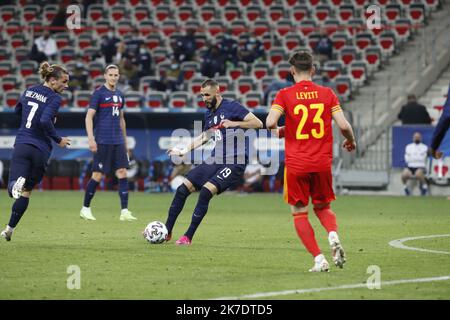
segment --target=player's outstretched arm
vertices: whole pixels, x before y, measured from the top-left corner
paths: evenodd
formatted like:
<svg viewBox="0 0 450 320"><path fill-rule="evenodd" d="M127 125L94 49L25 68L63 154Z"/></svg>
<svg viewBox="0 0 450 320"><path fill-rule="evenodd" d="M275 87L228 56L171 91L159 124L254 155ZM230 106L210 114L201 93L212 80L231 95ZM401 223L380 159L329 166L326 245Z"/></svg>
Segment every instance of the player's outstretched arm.
<svg viewBox="0 0 450 320"><path fill-rule="evenodd" d="M263 127L263 125L262 121L257 118L254 114L250 112L245 117L242 121L233 121L226 119L221 121L220 125L224 127L225 128L232 128L253 129L258 129Z"/></svg>
<svg viewBox="0 0 450 320"><path fill-rule="evenodd" d="M338 111L338 112L333 113L333 118L338 126L341 132L345 139L343 143L343 148L350 152L356 148L356 144L354 135L353 130L350 124L345 117L343 112L342 111Z"/></svg>
<svg viewBox="0 0 450 320"><path fill-rule="evenodd" d="M189 152L201 146L207 142L210 138L210 136L206 133L208 132L202 132L202 134L201 134L192 141L191 144L186 147L182 149L180 149L176 147L170 148L166 151L169 156L183 156Z"/></svg>
<svg viewBox="0 0 450 320"><path fill-rule="evenodd" d="M90 151L94 153L97 152L97 146L94 135L93 126L93 119L96 113L96 109L89 108L86 114L85 121L86 130L88 138L88 142Z"/></svg>

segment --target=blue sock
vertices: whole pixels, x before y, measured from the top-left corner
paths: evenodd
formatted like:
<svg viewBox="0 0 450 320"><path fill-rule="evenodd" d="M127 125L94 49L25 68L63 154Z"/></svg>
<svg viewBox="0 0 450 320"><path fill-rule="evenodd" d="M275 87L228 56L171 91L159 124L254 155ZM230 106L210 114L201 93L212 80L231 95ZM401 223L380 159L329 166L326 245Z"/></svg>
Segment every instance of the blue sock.
<svg viewBox="0 0 450 320"><path fill-rule="evenodd" d="M213 195L208 188L202 187L197 204L194 210L192 217L191 223L186 233L185 234L188 238L192 240L193 236L205 215L206 215L210 201L213 196Z"/></svg>
<svg viewBox="0 0 450 320"><path fill-rule="evenodd" d="M178 216L182 210L184 206L186 200L190 193L189 189L187 188L185 184L181 184L177 189L173 200L171 205L169 209L168 216L167 220L165 224L169 233L169 235L172 231L174 225Z"/></svg>
<svg viewBox="0 0 450 320"><path fill-rule="evenodd" d="M28 198L21 196L20 198L15 201L12 207L12 211L9 223L8 224L11 228L15 228L21 218L26 210L28 206L29 202L29 198Z"/></svg>
<svg viewBox="0 0 450 320"><path fill-rule="evenodd" d="M99 185L99 182L95 181L94 179L90 179L86 187L85 195L84 200L84 204L82 204L86 207L90 207L90 205L91 201L95 194L97 186Z"/></svg>
<svg viewBox="0 0 450 320"><path fill-rule="evenodd" d="M128 207L128 201L129 189L128 180L127 178L123 178L118 180L119 184L119 193L121 205L121 209L127 209Z"/></svg>

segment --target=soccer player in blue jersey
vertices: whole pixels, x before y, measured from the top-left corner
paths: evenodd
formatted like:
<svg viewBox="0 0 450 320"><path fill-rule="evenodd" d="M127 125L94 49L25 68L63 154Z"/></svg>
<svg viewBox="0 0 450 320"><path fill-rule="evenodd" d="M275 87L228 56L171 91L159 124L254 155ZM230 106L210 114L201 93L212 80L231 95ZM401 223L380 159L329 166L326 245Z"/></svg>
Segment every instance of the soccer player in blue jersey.
<svg viewBox="0 0 450 320"><path fill-rule="evenodd" d="M40 66L39 72L45 83L33 86L25 90L21 96L15 108L16 114L21 117L21 124L16 137L12 156L9 177L8 190L9 196L16 199L13 205L9 223L1 233L1 237L10 242L14 229L27 209L32 190L42 179L52 150L52 141L63 148L70 144L70 139L59 136L55 129L54 124L62 100L59 94L68 88L69 74L63 67L58 65L51 65L47 62L43 62Z"/></svg>
<svg viewBox="0 0 450 320"><path fill-rule="evenodd" d="M443 153L440 151L438 149L442 141L445 136L447 131L450 126L450 86L449 88L446 101L443 108L443 112L433 133L431 144L431 153L434 158L438 159L442 157Z"/></svg>
<svg viewBox="0 0 450 320"><path fill-rule="evenodd" d="M240 181L248 161L248 151L246 147L237 145L233 143L239 133L234 129L253 129L262 128L263 124L254 114L250 112L238 102L221 98L219 84L211 78L202 83L200 92L207 109L205 116L205 123L203 133L195 138L191 144L182 150L175 148L168 149L169 156L183 156L192 150L204 144L214 137L216 144L215 149L211 156L220 160L213 163L203 163L197 166L188 173L183 183L177 189L168 213L166 224L169 233L166 239L168 242L171 238L172 230L178 216L182 210L187 197L194 191L200 191L199 198L193 213L191 223L185 234L176 241L176 245L190 245L196 231L207 212L210 201L215 194L219 194Z"/></svg>
<svg viewBox="0 0 450 320"><path fill-rule="evenodd" d="M96 220L91 211L90 204L103 175L108 173L115 172L119 182L119 194L121 206L120 221L130 221L137 220L128 209L128 189L127 170L129 167L129 160L126 137L126 125L123 108L125 102L124 97L121 91L117 89L117 83L119 79L119 68L115 65L108 65L104 72L105 84L93 92L85 120L86 129L88 138L89 148L94 153L92 176L86 187L83 206L80 212L80 216L87 220Z"/></svg>

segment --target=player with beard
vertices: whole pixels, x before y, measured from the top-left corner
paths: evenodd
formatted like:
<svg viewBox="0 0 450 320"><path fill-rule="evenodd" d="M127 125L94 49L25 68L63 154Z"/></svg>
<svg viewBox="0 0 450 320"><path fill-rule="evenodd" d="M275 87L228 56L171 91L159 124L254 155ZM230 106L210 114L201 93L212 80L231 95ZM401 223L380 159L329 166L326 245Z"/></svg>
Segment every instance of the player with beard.
<svg viewBox="0 0 450 320"><path fill-rule="evenodd" d="M190 245L197 229L207 212L210 201L214 195L221 193L241 180L248 160L248 151L246 147L240 148L233 143L239 132L235 129L253 129L262 128L263 124L257 117L238 102L222 98L219 86L216 81L209 79L202 83L200 92L207 109L205 116L205 123L203 133L195 138L189 146L181 150L177 148L172 148L167 151L170 156L182 156L206 143L213 138L216 144L211 156L218 160L213 163L202 163L190 171L181 185L177 189L168 213L166 224L168 231L167 242L171 239L174 225L185 203L187 197L194 191L200 191L198 201L194 210L189 228L176 242L177 245Z"/></svg>

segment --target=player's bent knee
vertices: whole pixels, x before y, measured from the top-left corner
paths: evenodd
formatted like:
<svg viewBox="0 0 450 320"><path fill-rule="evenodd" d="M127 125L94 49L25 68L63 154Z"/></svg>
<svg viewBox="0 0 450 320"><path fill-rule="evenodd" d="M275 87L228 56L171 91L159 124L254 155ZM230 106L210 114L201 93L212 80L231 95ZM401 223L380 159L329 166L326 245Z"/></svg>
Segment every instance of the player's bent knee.
<svg viewBox="0 0 450 320"><path fill-rule="evenodd" d="M213 184L209 182L208 182L203 185L202 189L204 188L208 189L211 193L213 195L217 194L218 192L218 188Z"/></svg>
<svg viewBox="0 0 450 320"><path fill-rule="evenodd" d="M127 177L127 169L125 168L121 168L116 171L116 174L117 178L122 179Z"/></svg>
<svg viewBox="0 0 450 320"><path fill-rule="evenodd" d="M314 210L319 210L330 209L330 203L328 202L326 203L318 203L314 204Z"/></svg>
<svg viewBox="0 0 450 320"><path fill-rule="evenodd" d="M93 171L92 176L91 178L96 181L99 182L101 181L103 174L100 172L94 172Z"/></svg>
<svg viewBox="0 0 450 320"><path fill-rule="evenodd" d="M191 193L191 192L185 184L181 184L176 190L176 194L180 195L185 198L189 196Z"/></svg>
<svg viewBox="0 0 450 320"><path fill-rule="evenodd" d="M196 189L192 183L192 182L185 178L182 184L183 185L188 189L190 193L195 192L196 190Z"/></svg>

